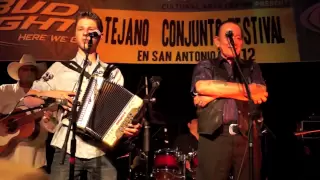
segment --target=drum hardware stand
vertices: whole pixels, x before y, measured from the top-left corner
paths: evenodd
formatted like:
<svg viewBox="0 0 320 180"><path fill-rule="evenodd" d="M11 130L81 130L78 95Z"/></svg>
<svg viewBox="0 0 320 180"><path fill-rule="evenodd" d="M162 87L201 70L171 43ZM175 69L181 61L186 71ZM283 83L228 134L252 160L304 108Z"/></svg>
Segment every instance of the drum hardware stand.
<svg viewBox="0 0 320 180"><path fill-rule="evenodd" d="M68 127L64 143L62 149L62 156L60 164L64 164L68 144L69 136L71 130L72 128L72 137L70 145L70 156L69 161L70 165L69 172L69 180L74 180L75 160L76 160L75 156L76 150L76 136L77 122L78 116L77 111L78 103L77 103L79 98L82 84L85 72L86 69L89 63L90 63L88 57L93 43L92 41L93 37L89 35L90 39L88 43L88 47L85 52L86 56L84 62L84 66L80 74L78 84L76 95L73 102L72 109L71 114L72 112L72 117L69 121Z"/></svg>
<svg viewBox="0 0 320 180"><path fill-rule="evenodd" d="M150 173L151 175L150 168L150 161L149 157L150 147L150 123L149 121L152 116L151 114L152 110L152 103L156 102L155 101L155 98L152 97L156 90L159 88L161 79L162 78L154 76L150 78L150 80L152 83L152 87L149 94L148 89L148 81L147 77L145 77L146 95L144 99L143 114L143 116L146 116L146 118L143 118L144 133L143 148L144 156L145 154L146 170L145 179L148 180L150 179Z"/></svg>
<svg viewBox="0 0 320 180"><path fill-rule="evenodd" d="M181 178L184 180L186 179L186 155L184 154L180 155L182 156L182 174Z"/></svg>

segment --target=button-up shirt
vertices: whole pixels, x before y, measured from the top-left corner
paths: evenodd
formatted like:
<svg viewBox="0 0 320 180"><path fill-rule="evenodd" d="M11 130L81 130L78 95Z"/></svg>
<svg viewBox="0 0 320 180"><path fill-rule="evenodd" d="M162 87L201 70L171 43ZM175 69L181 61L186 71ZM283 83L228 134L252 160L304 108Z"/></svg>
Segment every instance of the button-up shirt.
<svg viewBox="0 0 320 180"><path fill-rule="evenodd" d="M200 80L214 80L214 74L212 71L212 64L210 60L203 60L198 63L195 67L193 73L192 80L191 91L193 94L197 94L195 87L196 82ZM235 100L233 99L227 99L227 100L224 106L224 110L223 114L224 118L224 123L227 124L238 119L238 111ZM265 83L259 66L257 63L253 62L253 67L251 75L252 84L253 83L265 85ZM220 68L227 72L229 77L229 79L233 79L233 68L237 68L224 59L220 56L218 60L220 61L219 66L215 68Z"/></svg>
<svg viewBox="0 0 320 180"><path fill-rule="evenodd" d="M26 93L25 94L24 89L19 86L19 82L15 84L4 84L0 86L0 113L4 114L8 114L9 113L14 109L16 105L18 106L22 105L22 101L21 103L18 103L19 101L22 97L24 97Z"/></svg>
<svg viewBox="0 0 320 180"><path fill-rule="evenodd" d="M65 66L60 62L56 62L50 67L46 73L52 74L53 78L46 81L43 78L38 81L34 82L32 89L40 91L58 90L65 91L71 91L75 92L77 89L80 73L70 69ZM104 155L104 152L98 148L88 143L83 140L78 136L76 136L76 143L77 149L75 154L77 158L82 158L89 159L98 157ZM63 146L67 131L67 126L63 125L68 119L64 118L57 127L50 145L60 148L64 147ZM88 64L86 71L91 74L100 62L100 67L96 70L95 74L103 76L104 69L109 65L100 61L99 56L97 56L97 62ZM112 81L122 86L124 83L124 79L119 69L116 69L111 72L110 76ZM83 96L90 80L85 77L83 79L79 100L81 102ZM76 57L71 60L83 67L85 57L78 53L77 53ZM70 142L72 138L70 133L67 151L70 155Z"/></svg>

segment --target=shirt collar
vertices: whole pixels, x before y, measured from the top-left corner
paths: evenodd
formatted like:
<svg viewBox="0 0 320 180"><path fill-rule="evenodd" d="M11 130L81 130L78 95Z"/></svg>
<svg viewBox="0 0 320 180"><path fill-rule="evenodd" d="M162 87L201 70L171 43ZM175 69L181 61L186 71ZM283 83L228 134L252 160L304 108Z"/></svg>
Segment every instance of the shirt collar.
<svg viewBox="0 0 320 180"><path fill-rule="evenodd" d="M218 58L219 62L219 65L223 65L225 63L229 63L226 59L222 57L221 53L219 52L217 60Z"/></svg>
<svg viewBox="0 0 320 180"><path fill-rule="evenodd" d="M74 59L76 63L77 63L82 66L83 66L84 60L85 60L85 56L84 56L79 52L78 51ZM98 53L97 55L97 59L95 63L94 64L92 63L87 66L95 66L100 62L100 58Z"/></svg>

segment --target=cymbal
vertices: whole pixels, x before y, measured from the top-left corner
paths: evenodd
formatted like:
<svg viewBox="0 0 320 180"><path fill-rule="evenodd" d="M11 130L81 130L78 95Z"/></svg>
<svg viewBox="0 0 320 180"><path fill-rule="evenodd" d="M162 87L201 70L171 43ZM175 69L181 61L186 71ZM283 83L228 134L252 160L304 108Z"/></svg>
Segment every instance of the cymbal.
<svg viewBox="0 0 320 180"><path fill-rule="evenodd" d="M295 135L297 136L309 134L314 133L320 133L320 130L310 130L312 131L308 131L296 132Z"/></svg>
<svg viewBox="0 0 320 180"><path fill-rule="evenodd" d="M41 170L20 164L17 164L7 160L2 160L1 158L0 163L0 169L1 179L10 180L49 180L49 177L42 171Z"/></svg>

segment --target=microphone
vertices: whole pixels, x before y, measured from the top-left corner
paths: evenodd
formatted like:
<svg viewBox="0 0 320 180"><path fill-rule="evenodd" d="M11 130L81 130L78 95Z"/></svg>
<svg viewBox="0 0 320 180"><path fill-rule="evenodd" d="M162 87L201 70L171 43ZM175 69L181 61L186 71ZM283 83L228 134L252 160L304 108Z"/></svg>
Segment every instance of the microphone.
<svg viewBox="0 0 320 180"><path fill-rule="evenodd" d="M232 38L233 36L233 31L232 30L228 30L225 35L227 36L225 37Z"/></svg>
<svg viewBox="0 0 320 180"><path fill-rule="evenodd" d="M90 31L88 34L88 35L90 38L89 42L88 43L87 52L88 50L87 54L88 54L93 44L93 38L99 38L101 36L101 32L100 31L96 29L97 30ZM87 65L90 65L92 63L86 58L86 62L85 60L86 63L91 63L89 64ZM87 55L86 56L87 58Z"/></svg>
<svg viewBox="0 0 320 180"><path fill-rule="evenodd" d="M144 135L143 139L144 137L143 142L143 150L146 154L147 153L150 151L150 144L149 146L150 140L149 141L150 135L150 128L151 128L148 121L144 121L144 133L143 137Z"/></svg>
<svg viewBox="0 0 320 180"><path fill-rule="evenodd" d="M234 45L233 35L233 31L232 30L228 30L225 35L226 35L226 36L229 40L230 43L233 48L235 44Z"/></svg>
<svg viewBox="0 0 320 180"><path fill-rule="evenodd" d="M162 81L162 78L159 76L152 76L150 79L150 80L152 83L152 87L158 87L159 86L161 81Z"/></svg>
<svg viewBox="0 0 320 180"><path fill-rule="evenodd" d="M93 38L96 38L101 36L101 32L98 30L94 30L90 32L89 31L88 36L89 36Z"/></svg>

